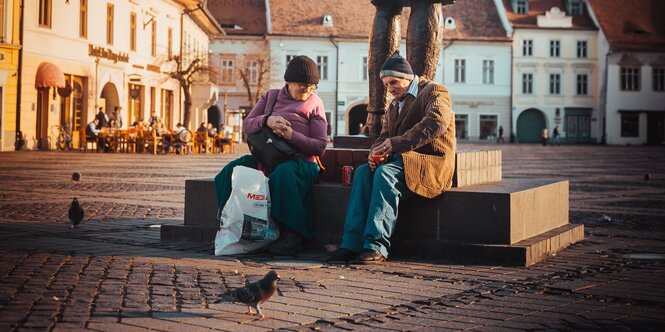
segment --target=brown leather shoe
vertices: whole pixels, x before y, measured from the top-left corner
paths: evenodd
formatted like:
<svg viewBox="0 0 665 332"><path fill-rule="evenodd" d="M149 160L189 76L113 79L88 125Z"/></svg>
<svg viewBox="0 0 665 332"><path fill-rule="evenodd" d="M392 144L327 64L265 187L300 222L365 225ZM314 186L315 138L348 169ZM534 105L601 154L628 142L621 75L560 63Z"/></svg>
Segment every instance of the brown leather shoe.
<svg viewBox="0 0 665 332"><path fill-rule="evenodd" d="M327 261L331 262L348 261L355 257L356 253L348 249L340 247L328 255Z"/></svg>
<svg viewBox="0 0 665 332"><path fill-rule="evenodd" d="M361 264L376 264L381 263L385 261L385 257L379 252L375 250L368 249L364 249L352 262L352 263Z"/></svg>

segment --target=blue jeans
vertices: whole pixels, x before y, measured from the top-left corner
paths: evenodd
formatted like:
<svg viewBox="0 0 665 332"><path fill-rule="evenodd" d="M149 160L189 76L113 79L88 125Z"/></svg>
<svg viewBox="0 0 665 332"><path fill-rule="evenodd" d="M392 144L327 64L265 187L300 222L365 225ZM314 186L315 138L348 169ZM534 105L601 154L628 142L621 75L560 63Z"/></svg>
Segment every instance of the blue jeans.
<svg viewBox="0 0 665 332"><path fill-rule="evenodd" d="M390 246L390 238L394 230L398 215L398 207L400 200L409 198L413 193L408 189L405 181L403 161L401 155L393 154L390 161L379 165L375 171L371 171L367 164L358 167L354 176L346 216L343 235L340 247L356 252L362 249L369 249L379 251L384 257L388 257L388 253Z"/></svg>

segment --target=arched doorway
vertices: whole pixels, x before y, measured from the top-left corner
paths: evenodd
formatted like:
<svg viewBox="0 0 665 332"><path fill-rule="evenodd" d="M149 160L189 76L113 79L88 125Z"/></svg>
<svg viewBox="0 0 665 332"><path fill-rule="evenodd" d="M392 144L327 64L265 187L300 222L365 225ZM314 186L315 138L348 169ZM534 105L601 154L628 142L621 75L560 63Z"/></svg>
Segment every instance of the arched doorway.
<svg viewBox="0 0 665 332"><path fill-rule="evenodd" d="M348 112L348 135L355 135L360 134L360 128L365 126L367 118L367 104L360 104L351 108Z"/></svg>
<svg viewBox="0 0 665 332"><path fill-rule="evenodd" d="M105 84L101 92L100 98L104 99L104 105L98 105L104 107L104 112L110 117L112 116L113 110L115 106L119 106L119 99L118 92L114 84L109 82Z"/></svg>
<svg viewBox="0 0 665 332"><path fill-rule="evenodd" d="M546 127L545 117L542 111L532 108L524 111L518 116L517 123L517 138L519 143L537 143L541 142L540 136L543 128Z"/></svg>

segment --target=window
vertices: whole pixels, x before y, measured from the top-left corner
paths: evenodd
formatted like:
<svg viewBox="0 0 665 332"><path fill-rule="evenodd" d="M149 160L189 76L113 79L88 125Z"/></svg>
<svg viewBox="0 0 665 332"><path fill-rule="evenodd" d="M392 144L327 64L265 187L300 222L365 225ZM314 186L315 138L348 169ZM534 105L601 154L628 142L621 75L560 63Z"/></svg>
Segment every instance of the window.
<svg viewBox="0 0 665 332"><path fill-rule="evenodd" d="M169 58L172 57L173 51L172 53L173 37L173 30L170 26L168 29L167 35L168 33L167 40L167 51Z"/></svg>
<svg viewBox="0 0 665 332"><path fill-rule="evenodd" d="M586 58L588 57L587 50L588 46L587 41L577 41L577 58Z"/></svg>
<svg viewBox="0 0 665 332"><path fill-rule="evenodd" d="M561 91L561 74L556 73L558 74L550 74L549 89L549 93L552 95L560 95Z"/></svg>
<svg viewBox="0 0 665 332"><path fill-rule="evenodd" d="M153 19L151 23L151 56L155 57L156 55L157 57L157 32L156 21Z"/></svg>
<svg viewBox="0 0 665 332"><path fill-rule="evenodd" d="M492 60L483 60L483 83L486 84L494 84L494 61Z"/></svg>
<svg viewBox="0 0 665 332"><path fill-rule="evenodd" d="M550 40L550 57L560 57L560 41L556 40L552 40L551 42Z"/></svg>
<svg viewBox="0 0 665 332"><path fill-rule="evenodd" d="M514 9L515 13L520 14L527 14L528 12L528 0L514 0Z"/></svg>
<svg viewBox="0 0 665 332"><path fill-rule="evenodd" d="M465 60L463 59L455 59L455 75L454 79L455 83L465 83Z"/></svg>
<svg viewBox="0 0 665 332"><path fill-rule="evenodd" d="M588 75L586 74L577 74L577 85L576 83L577 88L576 91L578 96L584 96L588 95Z"/></svg>
<svg viewBox="0 0 665 332"><path fill-rule="evenodd" d="M156 111L156 88L154 87L150 87L150 104L151 104L150 108L151 114L155 113Z"/></svg>
<svg viewBox="0 0 665 332"><path fill-rule="evenodd" d="M108 5L107 3L107 22L106 26L107 30L106 37L106 43L109 45L113 45L114 35L114 5L109 3Z"/></svg>
<svg viewBox="0 0 665 332"><path fill-rule="evenodd" d="M367 56L363 56L362 59L362 66L361 70L362 76L362 81L367 81L368 79L368 58Z"/></svg>
<svg viewBox="0 0 665 332"><path fill-rule="evenodd" d="M639 91L640 89L639 82L640 84L640 72L639 74L640 68L638 67L621 67L621 90L626 91Z"/></svg>
<svg viewBox="0 0 665 332"><path fill-rule="evenodd" d="M220 79L221 77L221 83L226 84L233 84L234 82L234 73L235 61L231 59L222 59L220 64L221 72Z"/></svg>
<svg viewBox="0 0 665 332"><path fill-rule="evenodd" d="M249 76L249 83L250 85L254 85L258 84L258 62L255 60L251 60L248 64L247 68Z"/></svg>
<svg viewBox="0 0 665 332"><path fill-rule="evenodd" d="M317 66L319 70L321 80L327 80L328 78L328 56L317 56Z"/></svg>
<svg viewBox="0 0 665 332"><path fill-rule="evenodd" d="M479 124L479 139L483 140L486 139L493 139L496 137L497 121L497 115L480 115Z"/></svg>
<svg viewBox="0 0 665 332"><path fill-rule="evenodd" d="M130 49L132 51L136 51L136 35L137 17L135 12L131 12L130 15L130 39L129 37Z"/></svg>
<svg viewBox="0 0 665 332"><path fill-rule="evenodd" d="M533 74L531 73L523 73L522 76L522 94L533 94Z"/></svg>
<svg viewBox="0 0 665 332"><path fill-rule="evenodd" d="M661 92L665 91L665 68L653 68L652 72L653 80L653 91L660 92Z"/></svg>
<svg viewBox="0 0 665 332"><path fill-rule="evenodd" d="M464 114L455 114L455 120L456 138L460 139L464 139L468 138L468 132L467 134L468 126L468 115Z"/></svg>
<svg viewBox="0 0 665 332"><path fill-rule="evenodd" d="M525 56L533 56L533 40L523 40L522 47L522 55Z"/></svg>
<svg viewBox="0 0 665 332"><path fill-rule="evenodd" d="M79 32L79 36L83 38L87 38L87 0L80 0L80 13Z"/></svg>
<svg viewBox="0 0 665 332"><path fill-rule="evenodd" d="M621 113L621 137L639 137L639 113Z"/></svg>
<svg viewBox="0 0 665 332"><path fill-rule="evenodd" d="M38 23L40 27L45 27L50 28L51 26L52 4L52 0L39 0L39 12Z"/></svg>
<svg viewBox="0 0 665 332"><path fill-rule="evenodd" d="M584 15L584 7L581 1L577 0L569 0L568 3L568 14L571 16L580 16Z"/></svg>

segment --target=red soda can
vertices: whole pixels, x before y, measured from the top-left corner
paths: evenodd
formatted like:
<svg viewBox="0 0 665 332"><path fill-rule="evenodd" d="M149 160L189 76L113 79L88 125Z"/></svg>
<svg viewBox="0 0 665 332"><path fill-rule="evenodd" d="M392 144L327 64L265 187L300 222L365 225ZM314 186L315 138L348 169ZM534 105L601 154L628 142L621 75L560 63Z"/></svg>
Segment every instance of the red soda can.
<svg viewBox="0 0 665 332"><path fill-rule="evenodd" d="M353 168L352 166L343 166L342 169L342 180L344 185L349 186L350 186L352 182L352 178Z"/></svg>

